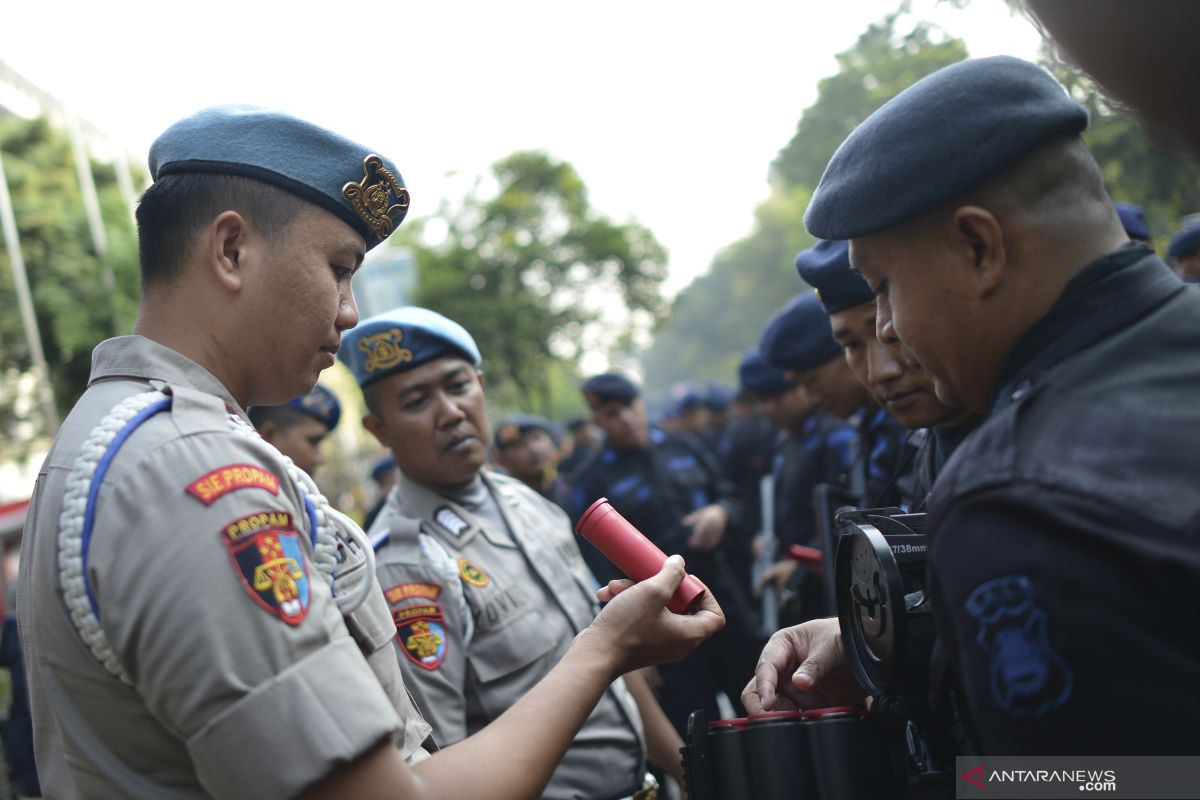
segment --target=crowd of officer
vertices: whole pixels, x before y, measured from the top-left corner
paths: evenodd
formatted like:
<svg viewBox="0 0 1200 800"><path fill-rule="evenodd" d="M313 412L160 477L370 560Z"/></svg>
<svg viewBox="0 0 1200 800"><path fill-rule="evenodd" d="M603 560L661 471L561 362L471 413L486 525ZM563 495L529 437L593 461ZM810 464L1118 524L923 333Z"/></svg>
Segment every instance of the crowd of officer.
<svg viewBox="0 0 1200 800"><path fill-rule="evenodd" d="M1045 70L1011 57L965 60L920 80L859 125L832 158L804 218L817 243L796 256L797 294L771 316L738 367L737 388L691 386L654 410L633 376L609 371L581 382L582 417L562 426L527 412L489 420L481 370L487 359L464 321L410 306L360 321L348 285L366 253L401 224L409 199L396 165L366 147L293 117L249 107L210 108L169 128L151 149L152 185L138 210L144 296L135 333L98 346L89 388L64 425L39 479L23 547L18 605L41 782L48 796L654 798L664 777L681 783L678 755L689 715L865 703L848 672L828 587L837 507L929 512L929 598L937 621L939 686L956 711L955 746L963 753L1195 753L1200 497L1194 469L1200 446L1200 366L1195 345L1200 228L1183 227L1161 261L1138 207L1112 201L1080 136L1089 116ZM322 497L315 484L323 439L342 421L339 400L315 379L337 356L353 373L367 411L362 423L388 454L369 470L379 495L365 531ZM572 527L601 497L672 558L657 576L634 585ZM694 614L670 614L665 605L687 569L708 589Z"/></svg>

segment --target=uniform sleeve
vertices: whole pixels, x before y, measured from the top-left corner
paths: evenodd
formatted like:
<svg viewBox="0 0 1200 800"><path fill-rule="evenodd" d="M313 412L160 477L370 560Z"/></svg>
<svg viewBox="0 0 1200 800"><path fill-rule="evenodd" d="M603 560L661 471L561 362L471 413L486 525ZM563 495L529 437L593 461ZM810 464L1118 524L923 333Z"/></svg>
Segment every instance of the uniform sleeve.
<svg viewBox="0 0 1200 800"><path fill-rule="evenodd" d="M468 630L461 601L454 596L445 576L432 565L429 553L424 551L421 564L387 563L385 559L377 560L377 575L394 622L393 651L405 681L426 721L432 726L435 740L442 747L466 738L468 713L466 693Z"/></svg>
<svg viewBox="0 0 1200 800"><path fill-rule="evenodd" d="M267 446L234 434L210 432L169 440L109 477L100 498L87 569L103 628L147 708L165 728L185 742L206 792L221 798L292 796L401 728L399 717L345 626L326 583L311 561L304 513Z"/></svg>
<svg viewBox="0 0 1200 800"><path fill-rule="evenodd" d="M712 502L719 504L726 510L728 519L726 528L727 532L741 525L743 512L736 485L728 478L720 463L712 453L702 446L695 446L693 449L697 458L703 465L709 476L709 490Z"/></svg>
<svg viewBox="0 0 1200 800"><path fill-rule="evenodd" d="M954 505L939 522L932 554L933 602L941 637L964 692L975 735L986 754L1165 754L1194 752L1199 742L1193 721L1200 708L1194 680L1200 673L1200 652L1193 637L1200 626L1200 556L1138 518L1114 519L1112 511L1078 497L1049 494L1037 487L1010 486Z"/></svg>

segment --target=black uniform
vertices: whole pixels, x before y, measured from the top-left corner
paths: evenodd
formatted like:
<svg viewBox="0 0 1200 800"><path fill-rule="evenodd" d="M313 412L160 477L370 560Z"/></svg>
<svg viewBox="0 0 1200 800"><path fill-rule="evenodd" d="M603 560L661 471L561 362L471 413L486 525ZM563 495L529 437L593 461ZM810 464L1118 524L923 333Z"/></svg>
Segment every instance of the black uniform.
<svg viewBox="0 0 1200 800"><path fill-rule="evenodd" d="M725 542L727 557L743 587L749 588L752 557L751 541L762 529L762 503L760 486L763 478L771 473L774 463L778 430L759 413L748 417L733 416L727 426L727 430L719 449L719 455L726 474L735 486L741 510L738 529L728 532Z"/></svg>
<svg viewBox="0 0 1200 800"><path fill-rule="evenodd" d="M1200 489L1200 290L1186 286L1144 245L1130 244L1094 262L1074 278L1049 313L1019 340L1004 366L992 416L954 453L931 497L933 602L948 663L961 682L973 737L984 754L1196 754L1200 743Z"/></svg>
<svg viewBox="0 0 1200 800"><path fill-rule="evenodd" d="M722 547L707 553L693 552L687 545L692 530L680 520L694 510L718 502L727 510L730 528L739 522L740 508L735 491L710 454L690 437L669 435L652 428L648 447L617 450L606 445L593 460L579 470L574 485L574 514L577 519L596 498L605 497L630 522L667 554L683 554L689 571L706 584L721 605L727 620L724 630L712 637L682 661L660 667L664 684L660 699L664 712L683 736L689 712L704 708L712 719L717 719L716 692L724 692L736 707L740 702L740 692L751 675L765 639L745 594L725 559ZM611 564L595 563L605 558L589 545L582 550L600 581L616 576Z"/></svg>

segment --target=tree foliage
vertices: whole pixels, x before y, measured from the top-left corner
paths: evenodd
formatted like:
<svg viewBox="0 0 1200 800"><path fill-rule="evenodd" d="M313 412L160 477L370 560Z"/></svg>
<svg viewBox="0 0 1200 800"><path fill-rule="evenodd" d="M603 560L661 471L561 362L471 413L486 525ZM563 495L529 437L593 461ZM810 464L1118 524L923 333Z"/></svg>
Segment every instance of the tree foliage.
<svg viewBox="0 0 1200 800"><path fill-rule="evenodd" d="M794 255L814 242L803 226L803 213L828 160L850 131L883 103L921 77L967 56L964 44L956 39L944 39L928 24L919 23L906 33L899 32L906 20L899 11L870 26L853 47L838 56L839 72L820 81L818 99L802 113L795 134L772 163L770 197L757 208L755 230L717 255L708 273L695 280L674 299L669 320L657 333L651 347L642 356L648 389L663 389L679 381L731 380L744 349L756 344L766 319L805 287L793 268Z"/></svg>
<svg viewBox="0 0 1200 800"><path fill-rule="evenodd" d="M573 167L542 152L516 152L492 166L496 193L481 198L478 187L456 208L444 208L439 216L449 227L444 241L434 245L413 241L421 274L417 301L465 324L480 344L486 362L490 395L506 406L550 410L552 378L560 369L559 361L574 362L584 347L604 343L605 323L617 305L624 310L624 323L650 326L664 311L659 289L666 270L666 252L647 229L635 223L618 224L591 207L584 182Z"/></svg>
<svg viewBox="0 0 1200 800"><path fill-rule="evenodd" d="M120 193L112 166L93 162L92 167L108 239L108 253L102 260L93 249L69 140L43 118L31 121L12 119L0 121L0 144L35 310L59 414L64 415L86 387L92 348L106 337L129 331L136 316L138 287L136 239L129 210ZM21 453L19 448L44 431L36 405L29 406L28 375L33 363L22 324L7 249L0 249L0 306L6 310L0 320L0 458ZM113 271L115 292L104 286L104 268Z"/></svg>

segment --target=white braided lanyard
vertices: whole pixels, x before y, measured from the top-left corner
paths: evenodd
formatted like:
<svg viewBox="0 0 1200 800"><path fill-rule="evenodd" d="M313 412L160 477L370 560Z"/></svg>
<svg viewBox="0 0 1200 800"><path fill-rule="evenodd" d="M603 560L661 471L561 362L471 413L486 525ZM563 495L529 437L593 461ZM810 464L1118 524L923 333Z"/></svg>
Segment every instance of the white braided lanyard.
<svg viewBox="0 0 1200 800"><path fill-rule="evenodd" d="M68 477L59 523L58 544L59 582L71 619L84 642L109 672L129 686L132 682L110 645L100 624L100 614L86 577L88 551L99 492L105 474L120 447L134 430L151 417L170 408L172 398L160 391L150 391L129 397L116 406L89 434ZM280 454L291 480L298 488L310 520L315 565L333 587L336 581L338 540L356 541L365 555L367 566L362 579L341 596L335 595L335 601L342 615L350 614L366 599L375 570L374 552L361 528L330 505L307 474L297 468L289 458ZM229 413L230 427L242 435L261 440L256 431L237 414Z"/></svg>

